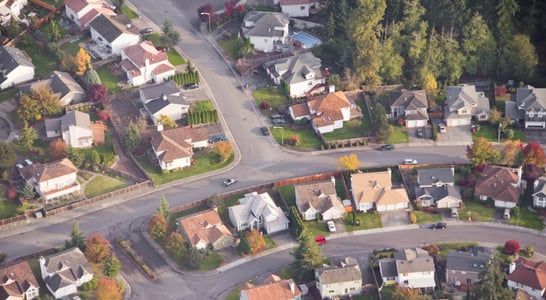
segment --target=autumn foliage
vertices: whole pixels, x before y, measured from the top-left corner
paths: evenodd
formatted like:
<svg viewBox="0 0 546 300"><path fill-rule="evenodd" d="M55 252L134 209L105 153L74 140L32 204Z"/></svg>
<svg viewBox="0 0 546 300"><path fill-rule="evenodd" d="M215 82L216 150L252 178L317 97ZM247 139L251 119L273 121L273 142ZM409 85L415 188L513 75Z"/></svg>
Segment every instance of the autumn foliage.
<svg viewBox="0 0 546 300"><path fill-rule="evenodd" d="M119 287L118 286L117 282L113 279L109 278L102 278L100 279L99 279L96 291L96 299L99 300L118 300L122 299L122 294Z"/></svg>
<svg viewBox="0 0 546 300"><path fill-rule="evenodd" d="M80 49L77 54L76 59L77 69L76 74L80 76L84 76L85 72L90 65L91 63L91 58L89 54L87 53L85 49L81 48Z"/></svg>
<svg viewBox="0 0 546 300"><path fill-rule="evenodd" d="M546 162L546 156L542 147L539 143L535 141L531 141L523 148L522 153L522 165L534 165L540 168L544 166Z"/></svg>
<svg viewBox="0 0 546 300"><path fill-rule="evenodd" d="M360 162L358 159L357 155L353 153L350 154L345 156L341 156L338 161L337 164L340 169L343 169L351 171L356 171L360 166Z"/></svg>
<svg viewBox="0 0 546 300"><path fill-rule="evenodd" d="M514 240L509 240L507 241L506 241L503 249L503 253L510 255L513 255L518 253L520 249L520 244L518 241Z"/></svg>
<svg viewBox="0 0 546 300"><path fill-rule="evenodd" d="M88 237L86 245L87 245L86 250L86 257L91 261L96 263L102 262L106 257L110 255L109 241L103 236L99 232L95 232Z"/></svg>
<svg viewBox="0 0 546 300"><path fill-rule="evenodd" d="M87 93L86 93L88 101L99 104L105 104L108 96L106 87L104 85L100 84L92 84L88 86Z"/></svg>
<svg viewBox="0 0 546 300"><path fill-rule="evenodd" d="M167 222L165 218L160 214L154 214L151 218L148 225L148 234L154 239L160 239L164 238L167 232Z"/></svg>
<svg viewBox="0 0 546 300"><path fill-rule="evenodd" d="M67 147L66 143L60 138L59 138L52 141L49 146L49 152L50 158L55 159L60 159L66 157L66 153Z"/></svg>
<svg viewBox="0 0 546 300"><path fill-rule="evenodd" d="M248 231L244 233L244 237L246 240L250 248L251 253L256 253L264 249L265 247L265 241L261 233L257 230L251 230L253 231Z"/></svg>
<svg viewBox="0 0 546 300"><path fill-rule="evenodd" d="M215 143L214 146L213 145L211 152L216 155L217 159L217 161L221 163L227 161L234 151L232 143L231 143L227 141L222 141Z"/></svg>

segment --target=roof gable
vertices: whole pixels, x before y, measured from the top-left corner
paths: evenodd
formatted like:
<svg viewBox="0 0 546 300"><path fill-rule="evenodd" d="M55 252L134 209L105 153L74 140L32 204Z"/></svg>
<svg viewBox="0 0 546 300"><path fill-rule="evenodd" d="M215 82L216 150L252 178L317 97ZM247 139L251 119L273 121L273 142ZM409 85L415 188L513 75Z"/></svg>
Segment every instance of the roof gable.
<svg viewBox="0 0 546 300"><path fill-rule="evenodd" d="M334 184L332 181L322 181L320 182L315 182L295 185L296 200L302 208L307 208L311 207L320 212L325 212L330 209L333 208L344 211L344 208L339 197L337 196Z"/></svg>
<svg viewBox="0 0 546 300"><path fill-rule="evenodd" d="M39 284L30 267L27 261L22 261L17 263L11 264L0 268L0 296L4 295L4 299L9 299L8 296L21 297L22 299L26 291L30 288L34 288L39 289Z"/></svg>
<svg viewBox="0 0 546 300"><path fill-rule="evenodd" d="M269 300L290 299L294 299L302 294L299 288L292 279L282 280L280 279L272 282L267 282L261 285L254 286L250 284L244 286L241 290L241 295L246 295L246 300Z"/></svg>
<svg viewBox="0 0 546 300"><path fill-rule="evenodd" d="M202 241L213 244L220 239L226 237L232 238L231 232L228 229L222 222L218 213L214 210L209 210L204 212L200 212L186 217L179 218L179 223L189 239L193 247L199 242Z"/></svg>
<svg viewBox="0 0 546 300"><path fill-rule="evenodd" d="M542 261L535 261L521 257L516 260L516 269L512 273L508 275L507 279L538 290L542 290L546 289L546 262Z"/></svg>
<svg viewBox="0 0 546 300"><path fill-rule="evenodd" d="M166 52L157 50L151 41L143 41L141 43L127 47L122 50L130 61L140 68L145 67L147 64L152 65L160 63L165 63L170 64L168 60Z"/></svg>
<svg viewBox="0 0 546 300"><path fill-rule="evenodd" d="M92 28L102 36L107 42L111 43L123 34L131 34L136 35L127 30L126 25L122 24L121 22L117 20L117 16L106 16L101 14L91 21L90 26Z"/></svg>
<svg viewBox="0 0 546 300"><path fill-rule="evenodd" d="M419 185L423 186L427 186L441 184L454 184L454 168L432 168L430 169L418 169L418 181Z"/></svg>
<svg viewBox="0 0 546 300"><path fill-rule="evenodd" d="M498 200L517 203L519 200L520 191L518 169L514 169L505 167L487 165L478 179L476 183L475 190L476 195L491 197L495 200Z"/></svg>
<svg viewBox="0 0 546 300"><path fill-rule="evenodd" d="M37 182L44 182L63 176L77 173L78 170L67 157L60 160L54 161L46 164L36 163L32 165L25 167L21 169L21 173L26 180L30 180L31 178L35 178Z"/></svg>

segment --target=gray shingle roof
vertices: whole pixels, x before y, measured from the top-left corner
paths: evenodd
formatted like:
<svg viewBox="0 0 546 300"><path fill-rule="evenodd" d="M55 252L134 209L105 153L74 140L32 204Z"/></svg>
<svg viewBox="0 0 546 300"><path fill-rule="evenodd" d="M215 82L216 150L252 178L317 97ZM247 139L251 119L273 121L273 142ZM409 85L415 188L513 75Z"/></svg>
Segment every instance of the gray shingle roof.
<svg viewBox="0 0 546 300"><path fill-rule="evenodd" d="M383 277L397 277L396 261L395 259L389 258L384 258L386 259L381 259L379 262L381 266L381 273Z"/></svg>
<svg viewBox="0 0 546 300"><path fill-rule="evenodd" d="M28 66L34 68L34 66L31 61L30 58L17 48L5 46L0 46L0 70L0 74L9 74L12 71L19 66ZM2 75L0 78L0 82L4 82L4 76Z"/></svg>
<svg viewBox="0 0 546 300"><path fill-rule="evenodd" d="M340 261L337 265L322 267L317 269L317 272L320 279L321 284L325 284L340 283L345 282L362 280L362 276L360 268L356 259L350 257L346 257Z"/></svg>
<svg viewBox="0 0 546 300"><path fill-rule="evenodd" d="M474 249L470 252L449 252L447 257L446 266L446 271L462 271L479 273L483 271L491 254L489 250L482 248L478 249Z"/></svg>
<svg viewBox="0 0 546 300"><path fill-rule="evenodd" d="M173 95L181 93L180 88L172 81L167 81L162 83L161 83L141 88L140 87L140 91L144 99L141 99L145 102L162 97L162 95Z"/></svg>
<svg viewBox="0 0 546 300"><path fill-rule="evenodd" d="M430 196L434 201L437 201L445 198L446 197L451 196L457 199L461 199L461 197L460 193L455 187L448 185L443 185L445 186L433 187L428 187L422 188L416 187L416 196L418 199L426 195Z"/></svg>
<svg viewBox="0 0 546 300"><path fill-rule="evenodd" d="M289 84L299 83L308 80L304 77L310 73L314 73L314 80L319 80L323 78L323 75L321 69L321 60L313 55L310 51L302 54L280 59L270 62L265 65L273 76L277 78L280 76Z"/></svg>
<svg viewBox="0 0 546 300"><path fill-rule="evenodd" d="M536 113L532 118L525 114L526 111L542 112L546 111L546 88L536 88L532 86L528 85L521 88L518 88L516 92L516 108L518 111L518 117L521 119L525 119L531 121L542 121L546 120L546 113L539 117Z"/></svg>
<svg viewBox="0 0 546 300"><path fill-rule="evenodd" d="M172 104L183 105L183 106L188 105L184 98L182 96L172 95L165 95L165 97L160 97L154 100L150 101L145 104L148 110L151 114L155 114L160 111L164 108Z"/></svg>
<svg viewBox="0 0 546 300"><path fill-rule="evenodd" d="M123 33L130 33L130 32L123 23L122 23L113 16L108 17L101 14L92 21L89 26L98 32L107 42L111 43L116 39Z"/></svg>
<svg viewBox="0 0 546 300"><path fill-rule="evenodd" d="M74 126L91 129L91 124L89 115L86 113L74 110L75 111L68 111L65 115L61 117L61 121L63 128L67 128L70 126Z"/></svg>
<svg viewBox="0 0 546 300"><path fill-rule="evenodd" d="M71 92L81 93L81 94L85 93L84 89L71 77L69 73L60 71L53 71L45 79L37 81L27 84L23 85L19 88L22 93L27 93L31 89L36 90L39 86L44 86L51 89L54 94L58 94L60 99L62 98Z"/></svg>
<svg viewBox="0 0 546 300"><path fill-rule="evenodd" d="M67 285L75 284L77 279L82 277L86 274L93 274L93 273L84 254L77 248L71 248L45 258L44 262L47 273L52 274L45 279L46 282L51 289L55 291Z"/></svg>
<svg viewBox="0 0 546 300"><path fill-rule="evenodd" d="M441 184L441 183L446 184L454 184L454 172L453 168L432 168L430 169L418 169L418 182L420 186L427 186Z"/></svg>
<svg viewBox="0 0 546 300"><path fill-rule="evenodd" d="M287 15L282 13L278 13L258 11L250 11L245 15L243 23L243 33L245 36L272 37L280 37L284 36L284 31L275 28L281 28L289 24L289 20ZM254 24L250 27L245 27L244 24L249 23Z"/></svg>

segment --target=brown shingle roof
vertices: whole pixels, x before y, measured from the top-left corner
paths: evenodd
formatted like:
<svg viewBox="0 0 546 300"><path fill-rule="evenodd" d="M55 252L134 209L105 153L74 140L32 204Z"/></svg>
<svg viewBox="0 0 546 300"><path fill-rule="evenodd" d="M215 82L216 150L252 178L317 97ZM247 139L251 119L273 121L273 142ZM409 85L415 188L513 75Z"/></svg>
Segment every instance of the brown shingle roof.
<svg viewBox="0 0 546 300"><path fill-rule="evenodd" d="M481 176L478 179L475 188L475 194L477 195L490 197L495 200L518 203L520 194L518 169L514 169L505 167L493 166L487 165L484 169Z"/></svg>
<svg viewBox="0 0 546 300"><path fill-rule="evenodd" d="M162 155L161 160L165 162L173 161L175 159L187 157L193 155L192 148L192 143L208 140L208 132L204 127L196 128L179 127L174 129L167 130L155 133L151 138L152 145L156 152L164 152Z"/></svg>
<svg viewBox="0 0 546 300"><path fill-rule="evenodd" d="M152 72L152 73L156 75L168 72L175 70L175 67L173 66L169 63L165 63L157 66Z"/></svg>
<svg viewBox="0 0 546 300"><path fill-rule="evenodd" d="M409 200L406 190L402 188L398 189L392 189L392 184L390 170L388 171L365 173L357 173L351 175L351 184L356 203L374 203L378 205L394 204L408 202Z"/></svg>
<svg viewBox="0 0 546 300"><path fill-rule="evenodd" d="M339 91L338 92L330 93L323 95L318 96L313 98L309 100L309 107L318 113L322 112L325 113L328 111L339 111L343 108L352 106L349 100L343 92Z"/></svg>
<svg viewBox="0 0 546 300"><path fill-rule="evenodd" d="M280 3L278 3L282 6L283 5L293 5L304 4L308 4L317 2L317 0L280 0Z"/></svg>
<svg viewBox="0 0 546 300"><path fill-rule="evenodd" d="M521 257L516 260L516 267L515 271L508 275L507 279L524 285L535 289L542 290L546 288L546 262L542 261L535 261Z"/></svg>
<svg viewBox="0 0 546 300"><path fill-rule="evenodd" d="M39 288L39 285L27 261L23 261L21 262L2 267L0 270L0 290L4 290L0 294L22 297L29 287Z"/></svg>
<svg viewBox="0 0 546 300"><path fill-rule="evenodd" d="M73 173L76 173L78 170L67 157L60 160L54 161L50 163L45 164L37 163L30 166L27 166L21 169L21 173L26 180L30 180L33 176L37 182L43 182L59 177Z"/></svg>
<svg viewBox="0 0 546 300"><path fill-rule="evenodd" d="M306 116L309 116L310 114L309 109L307 103L298 103L300 104L295 104L291 106L291 109L295 118Z"/></svg>
<svg viewBox="0 0 546 300"><path fill-rule="evenodd" d="M281 280L256 286L247 285L241 290L241 294L246 293L247 296L246 299L251 300L289 300L293 299L297 296L301 296L301 292L299 288L291 278L287 280Z"/></svg>
<svg viewBox="0 0 546 300"><path fill-rule="evenodd" d="M321 284L328 284L348 282L357 281L362 280L362 276L360 268L355 258L351 257L345 257L336 265L318 268L317 271Z"/></svg>
<svg viewBox="0 0 546 300"><path fill-rule="evenodd" d="M336 193L334 183L330 181L322 181L320 182L315 182L304 184L295 185L295 189L297 197L296 200L305 211L310 207L312 207L319 211L324 212L333 207L343 210L345 209Z"/></svg>
<svg viewBox="0 0 546 300"><path fill-rule="evenodd" d="M215 210L208 210L208 211L196 213L196 214L180 218L179 223L189 239L192 246L196 246L199 241L204 241L213 244L222 237L226 236L231 238L232 234L222 222L218 214Z"/></svg>

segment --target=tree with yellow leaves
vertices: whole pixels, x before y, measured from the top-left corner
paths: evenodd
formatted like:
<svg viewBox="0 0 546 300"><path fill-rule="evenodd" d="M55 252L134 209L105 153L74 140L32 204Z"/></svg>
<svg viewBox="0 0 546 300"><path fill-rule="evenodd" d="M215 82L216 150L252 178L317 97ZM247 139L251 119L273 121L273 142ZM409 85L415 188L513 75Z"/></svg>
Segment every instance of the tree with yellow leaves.
<svg viewBox="0 0 546 300"><path fill-rule="evenodd" d="M341 156L338 161L337 164L340 169L344 169L353 172L360 168L360 162L358 159L357 155L353 153L350 154L345 156Z"/></svg>
<svg viewBox="0 0 546 300"><path fill-rule="evenodd" d="M89 54L88 54L86 50L80 47L76 57L77 65L77 69L76 74L80 76L82 76L85 74L86 70L91 68L91 58Z"/></svg>

